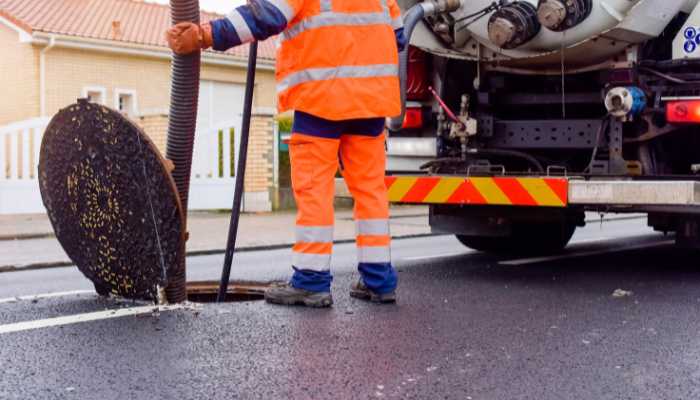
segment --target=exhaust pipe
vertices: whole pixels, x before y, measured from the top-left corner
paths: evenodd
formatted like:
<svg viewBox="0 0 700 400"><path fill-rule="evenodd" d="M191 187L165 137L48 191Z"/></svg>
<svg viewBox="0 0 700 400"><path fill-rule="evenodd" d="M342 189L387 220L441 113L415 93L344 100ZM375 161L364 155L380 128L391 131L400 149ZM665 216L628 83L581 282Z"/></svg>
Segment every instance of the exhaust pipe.
<svg viewBox="0 0 700 400"><path fill-rule="evenodd" d="M453 12L461 8L464 0L429 0L415 5L408 10L404 16L404 34L408 43L406 47L399 55L399 71L401 98L401 115L390 119L389 124L389 130L393 132L401 130L405 118L406 110L406 87L407 75L408 55L410 40L413 32L416 26L423 18L446 12Z"/></svg>

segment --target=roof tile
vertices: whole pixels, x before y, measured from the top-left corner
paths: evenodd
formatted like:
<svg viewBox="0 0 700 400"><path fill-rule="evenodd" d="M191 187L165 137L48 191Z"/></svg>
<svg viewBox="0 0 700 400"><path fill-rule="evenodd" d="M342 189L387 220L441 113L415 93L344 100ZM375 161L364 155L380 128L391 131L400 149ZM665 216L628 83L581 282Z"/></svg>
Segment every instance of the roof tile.
<svg viewBox="0 0 700 400"><path fill-rule="evenodd" d="M41 32L143 45L166 47L164 33L170 25L170 11L168 6L137 0L0 0L0 16L4 16L21 28L30 32ZM275 60L275 37L259 43L259 57L263 59ZM226 53L239 57L246 57L248 53L248 45L232 48ZM200 20L205 21L223 17L218 14L202 11ZM113 22L118 21L120 34L115 36Z"/></svg>

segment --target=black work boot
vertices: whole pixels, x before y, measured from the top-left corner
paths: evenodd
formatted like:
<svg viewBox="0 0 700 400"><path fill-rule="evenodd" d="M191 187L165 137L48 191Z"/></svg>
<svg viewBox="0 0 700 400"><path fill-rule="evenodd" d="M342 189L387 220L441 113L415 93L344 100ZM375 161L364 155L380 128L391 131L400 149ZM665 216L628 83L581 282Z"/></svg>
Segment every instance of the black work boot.
<svg viewBox="0 0 700 400"><path fill-rule="evenodd" d="M269 303L285 305L301 305L318 308L330 307L333 303L332 297L329 292L313 292L293 287L289 283L282 286L272 287L265 291L265 300Z"/></svg>
<svg viewBox="0 0 700 400"><path fill-rule="evenodd" d="M350 296L359 299L369 301L376 303L396 303L396 295L395 291L383 294L376 293L367 288L361 278L357 282L352 285L350 291Z"/></svg>

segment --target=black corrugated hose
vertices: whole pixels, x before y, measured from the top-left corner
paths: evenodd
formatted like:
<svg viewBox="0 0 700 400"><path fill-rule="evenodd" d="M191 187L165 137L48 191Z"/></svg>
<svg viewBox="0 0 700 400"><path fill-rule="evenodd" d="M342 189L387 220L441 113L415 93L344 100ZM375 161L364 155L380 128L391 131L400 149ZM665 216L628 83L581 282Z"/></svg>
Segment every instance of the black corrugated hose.
<svg viewBox="0 0 700 400"><path fill-rule="evenodd" d="M200 51L187 55L173 55L172 70L171 96L166 151L166 158L172 161L175 167L172 173L173 178L176 184L185 216L184 230L188 228L186 221L194 140L197 117L201 55ZM186 286L185 243L183 243L182 256L175 274L169 277L166 293L168 301L173 304L183 302L187 300ZM170 0L172 25L182 22L191 22L199 24L200 17L199 0Z"/></svg>

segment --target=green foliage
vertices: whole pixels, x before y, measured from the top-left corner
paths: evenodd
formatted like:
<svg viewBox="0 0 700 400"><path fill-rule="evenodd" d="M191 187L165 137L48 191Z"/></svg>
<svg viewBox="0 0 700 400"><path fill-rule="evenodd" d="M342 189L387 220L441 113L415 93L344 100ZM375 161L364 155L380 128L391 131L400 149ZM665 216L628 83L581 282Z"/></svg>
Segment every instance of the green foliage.
<svg viewBox="0 0 700 400"><path fill-rule="evenodd" d="M278 123L279 129L279 131L284 133L288 133L292 131L293 122L293 118L290 116L278 116L276 119Z"/></svg>

